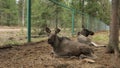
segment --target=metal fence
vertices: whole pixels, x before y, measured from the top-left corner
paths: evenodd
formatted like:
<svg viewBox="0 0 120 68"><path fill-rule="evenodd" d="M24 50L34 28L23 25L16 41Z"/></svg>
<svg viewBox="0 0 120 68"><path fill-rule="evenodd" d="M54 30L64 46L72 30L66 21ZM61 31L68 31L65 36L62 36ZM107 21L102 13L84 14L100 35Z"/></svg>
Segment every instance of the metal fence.
<svg viewBox="0 0 120 68"><path fill-rule="evenodd" d="M56 26L60 28L61 30L62 31L58 34L61 36L65 36L69 37L73 35L72 34L76 35L79 30L80 32L82 25L82 14L80 13L78 13L78 11L73 14L73 11L69 10L71 9L66 8L56 5L60 10L61 8L61 11L56 14L54 10L53 11L54 6L49 6L49 8L48 8L43 10L43 8L39 8L43 6L42 4L41 6L42 2L46 4L45 2L41 0L41 3L40 5L39 2L36 6L34 5L30 6L33 7L39 7L36 11L34 8L30 9L32 10L31 21L31 36L32 36L31 38L32 42L40 41L41 40L46 39L47 36L44 28L45 28L46 24L50 29L52 29L53 32L56 27ZM25 27L20 27L18 31L10 31L1 33L0 41L4 44L2 44L0 45L7 44L18 44L22 42L23 43L27 42L27 28ZM94 17L92 17L86 14L84 14L84 26L88 29L94 31L94 32L99 31L109 30L109 26L105 24L105 23ZM48 11L48 9L52 10L50 11ZM33 12L37 12L36 14ZM20 20L19 21L20 23ZM26 24L26 21L25 22Z"/></svg>

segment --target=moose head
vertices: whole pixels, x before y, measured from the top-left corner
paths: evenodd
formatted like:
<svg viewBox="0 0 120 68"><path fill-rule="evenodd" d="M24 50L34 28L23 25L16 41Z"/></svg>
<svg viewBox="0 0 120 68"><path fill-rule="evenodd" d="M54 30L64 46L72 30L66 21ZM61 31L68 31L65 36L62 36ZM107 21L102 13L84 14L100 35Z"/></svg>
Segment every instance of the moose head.
<svg viewBox="0 0 120 68"><path fill-rule="evenodd" d="M46 26L46 31L48 34L48 43L52 45L53 47L57 46L55 44L57 43L58 45L59 37L57 35L61 30L58 28L57 27L53 33L52 33L50 29L47 27Z"/></svg>
<svg viewBox="0 0 120 68"><path fill-rule="evenodd" d="M82 25L82 31L80 33L79 31L77 35L80 35L81 34L85 36L86 37L88 37L90 35L94 35L94 32L89 30L84 27L84 25Z"/></svg>

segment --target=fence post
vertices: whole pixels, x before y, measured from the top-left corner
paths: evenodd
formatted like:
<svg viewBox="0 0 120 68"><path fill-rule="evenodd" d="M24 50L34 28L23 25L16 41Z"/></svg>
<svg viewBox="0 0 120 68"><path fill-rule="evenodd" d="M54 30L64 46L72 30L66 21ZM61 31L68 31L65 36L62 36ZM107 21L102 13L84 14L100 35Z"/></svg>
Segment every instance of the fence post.
<svg viewBox="0 0 120 68"><path fill-rule="evenodd" d="M31 0L27 0L27 41L30 42L31 42Z"/></svg>

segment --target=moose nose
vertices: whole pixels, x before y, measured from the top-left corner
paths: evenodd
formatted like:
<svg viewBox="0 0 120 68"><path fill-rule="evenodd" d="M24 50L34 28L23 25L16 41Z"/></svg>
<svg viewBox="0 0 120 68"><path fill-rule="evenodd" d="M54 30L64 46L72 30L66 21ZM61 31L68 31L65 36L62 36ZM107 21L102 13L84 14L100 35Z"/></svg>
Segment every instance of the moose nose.
<svg viewBox="0 0 120 68"><path fill-rule="evenodd" d="M53 42L52 39L48 39L48 43L50 44L54 44L54 40Z"/></svg>
<svg viewBox="0 0 120 68"><path fill-rule="evenodd" d="M91 32L90 35L94 35L94 32Z"/></svg>
<svg viewBox="0 0 120 68"><path fill-rule="evenodd" d="M48 39L48 43L51 43L51 39Z"/></svg>

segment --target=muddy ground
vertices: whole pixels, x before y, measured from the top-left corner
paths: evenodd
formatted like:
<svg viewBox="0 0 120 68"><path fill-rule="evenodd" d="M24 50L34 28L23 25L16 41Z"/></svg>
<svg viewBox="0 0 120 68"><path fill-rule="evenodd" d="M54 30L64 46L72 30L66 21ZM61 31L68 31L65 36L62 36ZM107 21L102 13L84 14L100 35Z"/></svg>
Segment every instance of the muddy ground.
<svg viewBox="0 0 120 68"><path fill-rule="evenodd" d="M94 60L97 62L93 63L89 63L84 61L80 59L74 58L57 58L51 55L50 54L50 53L52 49L50 46L51 45L48 45L46 41L42 41L37 43L32 43L26 44L19 46L14 46L2 49L0 49L0 68L113 68L112 64L113 66L114 62L113 64L113 57L112 59L113 54L106 54L105 51L105 47L93 48L95 52L95 53L98 57L98 58Z"/></svg>

